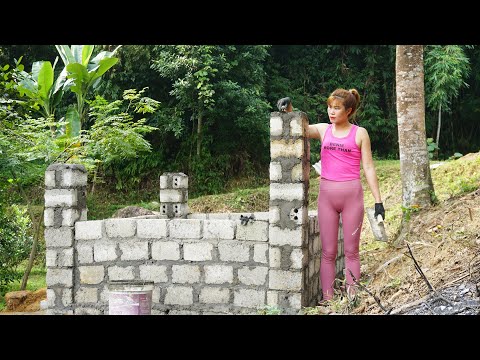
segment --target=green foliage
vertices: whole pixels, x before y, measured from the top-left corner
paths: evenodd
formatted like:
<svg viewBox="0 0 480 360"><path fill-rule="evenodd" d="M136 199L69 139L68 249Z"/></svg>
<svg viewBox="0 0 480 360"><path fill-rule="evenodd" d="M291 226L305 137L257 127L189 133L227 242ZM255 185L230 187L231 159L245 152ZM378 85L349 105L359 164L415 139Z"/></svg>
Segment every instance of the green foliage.
<svg viewBox="0 0 480 360"><path fill-rule="evenodd" d="M33 240L29 233L30 223L30 218L26 215L26 211L15 204L9 207L1 206L0 209L0 291L4 290L8 284L18 279L21 275L16 272L16 267L29 256L29 252L31 248Z"/></svg>
<svg viewBox="0 0 480 360"><path fill-rule="evenodd" d="M427 149L429 158L432 159L435 151L436 149L440 149L439 148L435 142L434 142L433 138L427 138Z"/></svg>
<svg viewBox="0 0 480 360"><path fill-rule="evenodd" d="M55 81L54 76L54 72L58 57L55 61L53 66L49 61L38 61L33 63L31 73L20 71L15 75L18 83L18 90L21 96L25 95L35 103L37 103L41 106L40 113L46 118L53 117L56 109L63 96L63 87L66 80L66 73L65 69L58 77Z"/></svg>
<svg viewBox="0 0 480 360"><path fill-rule="evenodd" d="M420 211L420 206L416 205L413 205L406 207L402 205L401 208L403 214L405 219L407 222L411 219L411 215L412 213Z"/></svg>
<svg viewBox="0 0 480 360"><path fill-rule="evenodd" d="M425 79L426 101L427 106L433 109L437 110L441 107L442 111L451 112L451 100L459 95L459 91L462 86L468 87L469 86L465 81L469 74L471 69L469 59L465 54L462 46L456 45L431 45L426 47L425 56Z"/></svg>
<svg viewBox="0 0 480 360"><path fill-rule="evenodd" d="M119 172L118 164L136 159L151 151L151 145L143 136L157 129L146 124L146 118L135 119L133 115L138 114L142 115L156 112L160 104L156 101L143 95L146 89L137 92L134 88L124 91L123 100L114 101L110 103L99 95L89 103L92 110L90 115L95 122L90 129L84 132L82 139L84 144L84 152L83 157L85 165L93 170L97 167L106 172L110 172L117 175L117 189L122 188L122 184L126 182L125 173Z"/></svg>
<svg viewBox="0 0 480 360"><path fill-rule="evenodd" d="M90 88L97 89L103 75L118 62L118 58L113 56L119 47L111 52L107 51L101 51L92 59L90 59L94 50L94 45L72 45L71 48L66 45L55 45L65 65L64 73L66 71L68 80L63 85L64 90L70 90L76 95L77 101L75 108L76 112L72 111L68 112L73 117L67 117L67 122L73 128L83 128L87 122L85 104ZM79 132L72 132L72 136L78 136ZM79 126L74 123L80 121Z"/></svg>

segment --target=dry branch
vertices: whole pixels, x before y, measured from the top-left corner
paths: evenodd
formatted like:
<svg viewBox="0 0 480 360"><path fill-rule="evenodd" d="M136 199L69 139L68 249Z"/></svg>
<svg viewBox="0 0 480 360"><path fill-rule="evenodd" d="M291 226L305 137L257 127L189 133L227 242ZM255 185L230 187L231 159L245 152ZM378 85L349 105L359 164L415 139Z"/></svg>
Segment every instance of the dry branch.
<svg viewBox="0 0 480 360"><path fill-rule="evenodd" d="M393 308L392 308L389 310L386 309L381 303L377 296L376 296L372 293L363 285L359 283L355 277L350 269L348 269L355 284L365 291L371 296L372 296L381 309L385 312L386 315L389 315Z"/></svg>

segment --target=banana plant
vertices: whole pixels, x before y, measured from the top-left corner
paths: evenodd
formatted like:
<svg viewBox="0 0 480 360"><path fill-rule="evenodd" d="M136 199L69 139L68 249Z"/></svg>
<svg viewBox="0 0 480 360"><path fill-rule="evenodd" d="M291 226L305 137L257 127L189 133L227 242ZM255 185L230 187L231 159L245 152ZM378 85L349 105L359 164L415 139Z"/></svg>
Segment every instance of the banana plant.
<svg viewBox="0 0 480 360"><path fill-rule="evenodd" d="M83 126L87 120L87 110L85 106L85 99L90 89L96 89L100 83L102 75L106 72L118 62L118 58L112 57L121 45L116 47L112 52L106 51L102 51L96 55L93 59L91 59L94 49L94 45L72 45L71 48L67 45L55 45L65 65L68 80L64 84L64 90L70 89L76 96L77 102L76 106L69 108L66 115L67 129L67 136L78 136Z"/></svg>
<svg viewBox="0 0 480 360"><path fill-rule="evenodd" d="M64 93L64 86L67 81L67 71L65 68L55 80L54 70L58 60L58 56L54 62L53 66L49 61L38 61L33 63L31 74L22 70L16 73L16 79L18 83L17 88L22 96L25 95L39 105L38 109L48 121L54 120L56 107L60 102ZM55 126L51 125L52 135L55 135Z"/></svg>

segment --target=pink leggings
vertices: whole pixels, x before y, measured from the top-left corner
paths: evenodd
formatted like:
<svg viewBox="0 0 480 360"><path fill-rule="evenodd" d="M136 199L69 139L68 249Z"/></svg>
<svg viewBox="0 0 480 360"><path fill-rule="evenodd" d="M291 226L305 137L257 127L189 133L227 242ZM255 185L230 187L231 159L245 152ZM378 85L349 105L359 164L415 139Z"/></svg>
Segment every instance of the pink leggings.
<svg viewBox="0 0 480 360"><path fill-rule="evenodd" d="M353 282L349 269L350 269L357 280L360 281L360 270L359 247L360 237L364 214L364 208L363 189L360 179L345 181L335 181L327 180L322 178L320 182L320 187L318 199L318 218L319 228L322 246L322 253L320 275L322 285L323 299L328 300L332 299L333 295L333 285L335 278L335 264L338 246L339 214L341 213L342 217L344 240L345 268L347 284L347 292Z"/></svg>

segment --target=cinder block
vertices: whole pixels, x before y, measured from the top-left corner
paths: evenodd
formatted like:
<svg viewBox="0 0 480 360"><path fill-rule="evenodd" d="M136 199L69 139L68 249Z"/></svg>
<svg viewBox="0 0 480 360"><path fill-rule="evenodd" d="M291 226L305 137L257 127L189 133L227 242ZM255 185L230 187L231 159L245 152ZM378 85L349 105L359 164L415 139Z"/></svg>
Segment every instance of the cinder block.
<svg viewBox="0 0 480 360"><path fill-rule="evenodd" d="M182 173L178 173L174 175L173 176L172 181L172 185L173 189L188 189L188 176Z"/></svg>
<svg viewBox="0 0 480 360"><path fill-rule="evenodd" d="M186 198L183 190L171 189L161 189L160 192L160 203L180 203L185 202L188 200Z"/></svg>
<svg viewBox="0 0 480 360"><path fill-rule="evenodd" d="M220 241L218 245L219 255L221 261L226 261L245 262L249 260L250 246L243 242L232 240L227 240L225 241Z"/></svg>
<svg viewBox="0 0 480 360"><path fill-rule="evenodd" d="M271 117L270 120L270 135L273 136L281 136L283 132L283 122L282 118L278 117Z"/></svg>
<svg viewBox="0 0 480 360"><path fill-rule="evenodd" d="M52 207L74 207L78 205L77 190L75 189L51 189L45 191L44 200L45 198L45 208Z"/></svg>
<svg viewBox="0 0 480 360"><path fill-rule="evenodd" d="M302 246L303 242L303 232L301 226L293 230L287 228L283 229L276 226L269 226L269 241L270 245L276 245L280 246L287 245L298 247Z"/></svg>
<svg viewBox="0 0 480 360"><path fill-rule="evenodd" d="M204 265L205 279L206 284L216 284L233 283L233 267L226 265Z"/></svg>
<svg viewBox="0 0 480 360"><path fill-rule="evenodd" d="M289 201L300 200L300 201L304 200L304 192L303 188L304 184L302 183L289 183L285 184L279 183L270 183L270 201L275 200L280 200Z"/></svg>
<svg viewBox="0 0 480 360"><path fill-rule="evenodd" d="M81 266L77 269L79 269L80 275L80 283L83 284L97 284L101 283L104 279L104 275L105 275L103 266Z"/></svg>
<svg viewBox="0 0 480 360"><path fill-rule="evenodd" d="M123 238L134 237L136 230L136 226L137 220L131 219L119 218L121 219L109 219L105 220L105 227L107 236L111 238Z"/></svg>
<svg viewBox="0 0 480 360"><path fill-rule="evenodd" d="M111 241L103 241L99 242L95 242L93 246L94 261L96 262L113 261L117 259L116 248L116 243Z"/></svg>
<svg viewBox="0 0 480 360"><path fill-rule="evenodd" d="M269 221L270 225L272 224L276 224L280 222L280 208L277 206L270 206L269 211Z"/></svg>
<svg viewBox="0 0 480 360"><path fill-rule="evenodd" d="M98 301L98 289L94 287L79 287L75 295L75 302L80 304L91 303L97 303Z"/></svg>
<svg viewBox="0 0 480 360"><path fill-rule="evenodd" d="M171 286L167 288L165 297L164 304L169 305L167 304L176 305L189 305L193 304L193 287L177 286Z"/></svg>
<svg viewBox="0 0 480 360"><path fill-rule="evenodd" d="M56 267L57 265L57 252L56 250L48 249L46 251L46 266L49 267Z"/></svg>
<svg viewBox="0 0 480 360"><path fill-rule="evenodd" d="M294 248L296 249L292 249L292 251L290 255L291 264L291 268L294 269L302 269L304 265L308 264L308 251L307 249L299 248Z"/></svg>
<svg viewBox="0 0 480 360"><path fill-rule="evenodd" d="M69 227L53 228L45 228L44 234L47 247L71 247L73 244L73 228Z"/></svg>
<svg viewBox="0 0 480 360"><path fill-rule="evenodd" d="M75 238L78 240L93 240L102 238L102 231L104 220L91 220L89 221L79 221L75 223Z"/></svg>
<svg viewBox="0 0 480 360"><path fill-rule="evenodd" d="M265 304L266 290L241 289L236 289L234 292L234 305L243 307L252 308L262 308Z"/></svg>
<svg viewBox="0 0 480 360"><path fill-rule="evenodd" d="M203 220L193 219L172 219L168 224L170 237L177 239L200 239L202 236L202 224Z"/></svg>
<svg viewBox="0 0 480 360"><path fill-rule="evenodd" d="M304 177L303 165L300 163L299 163L292 168L291 173L291 181L294 182L300 182L305 180Z"/></svg>
<svg viewBox="0 0 480 360"><path fill-rule="evenodd" d="M129 260L149 260L148 246L148 242L135 240L136 241L130 241L123 243L122 241L119 245L122 253L121 258L122 261Z"/></svg>
<svg viewBox="0 0 480 360"><path fill-rule="evenodd" d="M179 244L174 241L156 241L158 242L153 242L152 247L152 260L180 260L180 255Z"/></svg>
<svg viewBox="0 0 480 360"><path fill-rule="evenodd" d="M148 281L152 281L155 283L163 283L168 281L167 268L166 266L162 265L141 265L139 266L140 270L140 279L143 280Z"/></svg>
<svg viewBox="0 0 480 360"><path fill-rule="evenodd" d="M73 208L69 208L67 209L63 209L62 212L62 226L74 226L75 222L80 219L80 214L78 210Z"/></svg>
<svg viewBox="0 0 480 360"><path fill-rule="evenodd" d="M246 285L265 286L266 282L266 278L268 273L268 267L243 267L238 270L238 278L240 282Z"/></svg>
<svg viewBox="0 0 480 360"><path fill-rule="evenodd" d="M295 140L289 139L283 139L281 140L275 140L271 141L270 146L270 151L271 159L284 158L295 158L299 159L303 157L304 151L304 143L302 139Z"/></svg>
<svg viewBox="0 0 480 360"><path fill-rule="evenodd" d="M296 117L290 121L290 135L293 136L304 136L303 125L303 119L300 117Z"/></svg>
<svg viewBox="0 0 480 360"><path fill-rule="evenodd" d="M45 208L44 213L44 226L47 227L53 227L54 225L54 208Z"/></svg>
<svg viewBox="0 0 480 360"><path fill-rule="evenodd" d="M269 171L270 177L270 181L281 181L282 179L282 167L280 163L278 162L271 162L270 165Z"/></svg>
<svg viewBox="0 0 480 360"><path fill-rule="evenodd" d="M55 171L46 171L45 174L45 187L48 188L54 188L56 187L55 178Z"/></svg>
<svg viewBox="0 0 480 360"><path fill-rule="evenodd" d="M73 248L68 248L70 249L63 249L59 251L59 254L57 266L64 267L71 267L74 265L73 252Z"/></svg>
<svg viewBox="0 0 480 360"><path fill-rule="evenodd" d="M255 220L256 221L249 221L246 225L242 225L240 219L237 222L237 230L236 239L239 240L266 241L265 242L269 240L269 226L268 222Z"/></svg>
<svg viewBox="0 0 480 360"><path fill-rule="evenodd" d="M62 292L62 303L64 307L66 307L70 306L73 302L73 289L71 288L65 289L65 288L61 290Z"/></svg>
<svg viewBox="0 0 480 360"><path fill-rule="evenodd" d="M79 187L86 186L87 184L87 173L85 172L80 171L76 170L65 169L61 171L61 184L60 182L61 187Z"/></svg>
<svg viewBox="0 0 480 360"><path fill-rule="evenodd" d="M49 309L51 309L55 307L55 303L56 295L54 290L50 288L47 288L47 305Z"/></svg>
<svg viewBox="0 0 480 360"><path fill-rule="evenodd" d="M79 263L82 264L89 263L93 263L93 247L90 245L78 244L76 250L77 248L77 254Z"/></svg>
<svg viewBox="0 0 480 360"><path fill-rule="evenodd" d="M109 280L133 280L134 278L134 270L133 266L120 267L118 266L108 267L108 272Z"/></svg>
<svg viewBox="0 0 480 360"><path fill-rule="evenodd" d="M230 220L204 220L203 225L204 223L204 230L203 234L204 238L209 239L228 239L226 240L234 239L236 223Z"/></svg>
<svg viewBox="0 0 480 360"><path fill-rule="evenodd" d="M199 266L195 265L172 265L172 283L190 283L190 284L199 282L200 278L200 270Z"/></svg>
<svg viewBox="0 0 480 360"><path fill-rule="evenodd" d="M212 260L212 256L213 246L211 243L205 242L201 242L189 243L185 242L183 245L184 255L184 260L191 261L203 261Z"/></svg>
<svg viewBox="0 0 480 360"><path fill-rule="evenodd" d="M73 269L47 268L47 274L46 279L47 287L58 286L69 287L73 287Z"/></svg>
<svg viewBox="0 0 480 360"><path fill-rule="evenodd" d="M137 235L139 238L158 239L167 237L167 222L170 220L162 219L137 219Z"/></svg>
<svg viewBox="0 0 480 360"><path fill-rule="evenodd" d="M274 247L270 246L269 251L269 267L272 268L280 268L281 266L281 249L278 247Z"/></svg>
<svg viewBox="0 0 480 360"><path fill-rule="evenodd" d="M160 178L160 189L167 189L168 185L168 175L161 175Z"/></svg>
<svg viewBox="0 0 480 360"><path fill-rule="evenodd" d="M267 305L277 307L279 304L278 298L279 296L279 292L277 291L267 291Z"/></svg>
<svg viewBox="0 0 480 360"><path fill-rule="evenodd" d="M295 293L293 294L289 294L288 296L288 300L290 308L294 309L299 310L302 308L301 300L301 296L303 296L299 293Z"/></svg>
<svg viewBox="0 0 480 360"><path fill-rule="evenodd" d="M200 303L214 304L215 303L228 303L230 298L230 290L226 288L212 287L203 287L200 292L199 299Z"/></svg>
<svg viewBox="0 0 480 360"><path fill-rule="evenodd" d="M269 289L277 290L296 291L302 291L302 273L299 271L293 272L295 271L285 271L281 270L271 269L269 273Z"/></svg>
<svg viewBox="0 0 480 360"><path fill-rule="evenodd" d="M261 243L263 244L254 244L254 254L253 258L255 262L268 264L268 257L267 257L269 245L265 244Z"/></svg>

